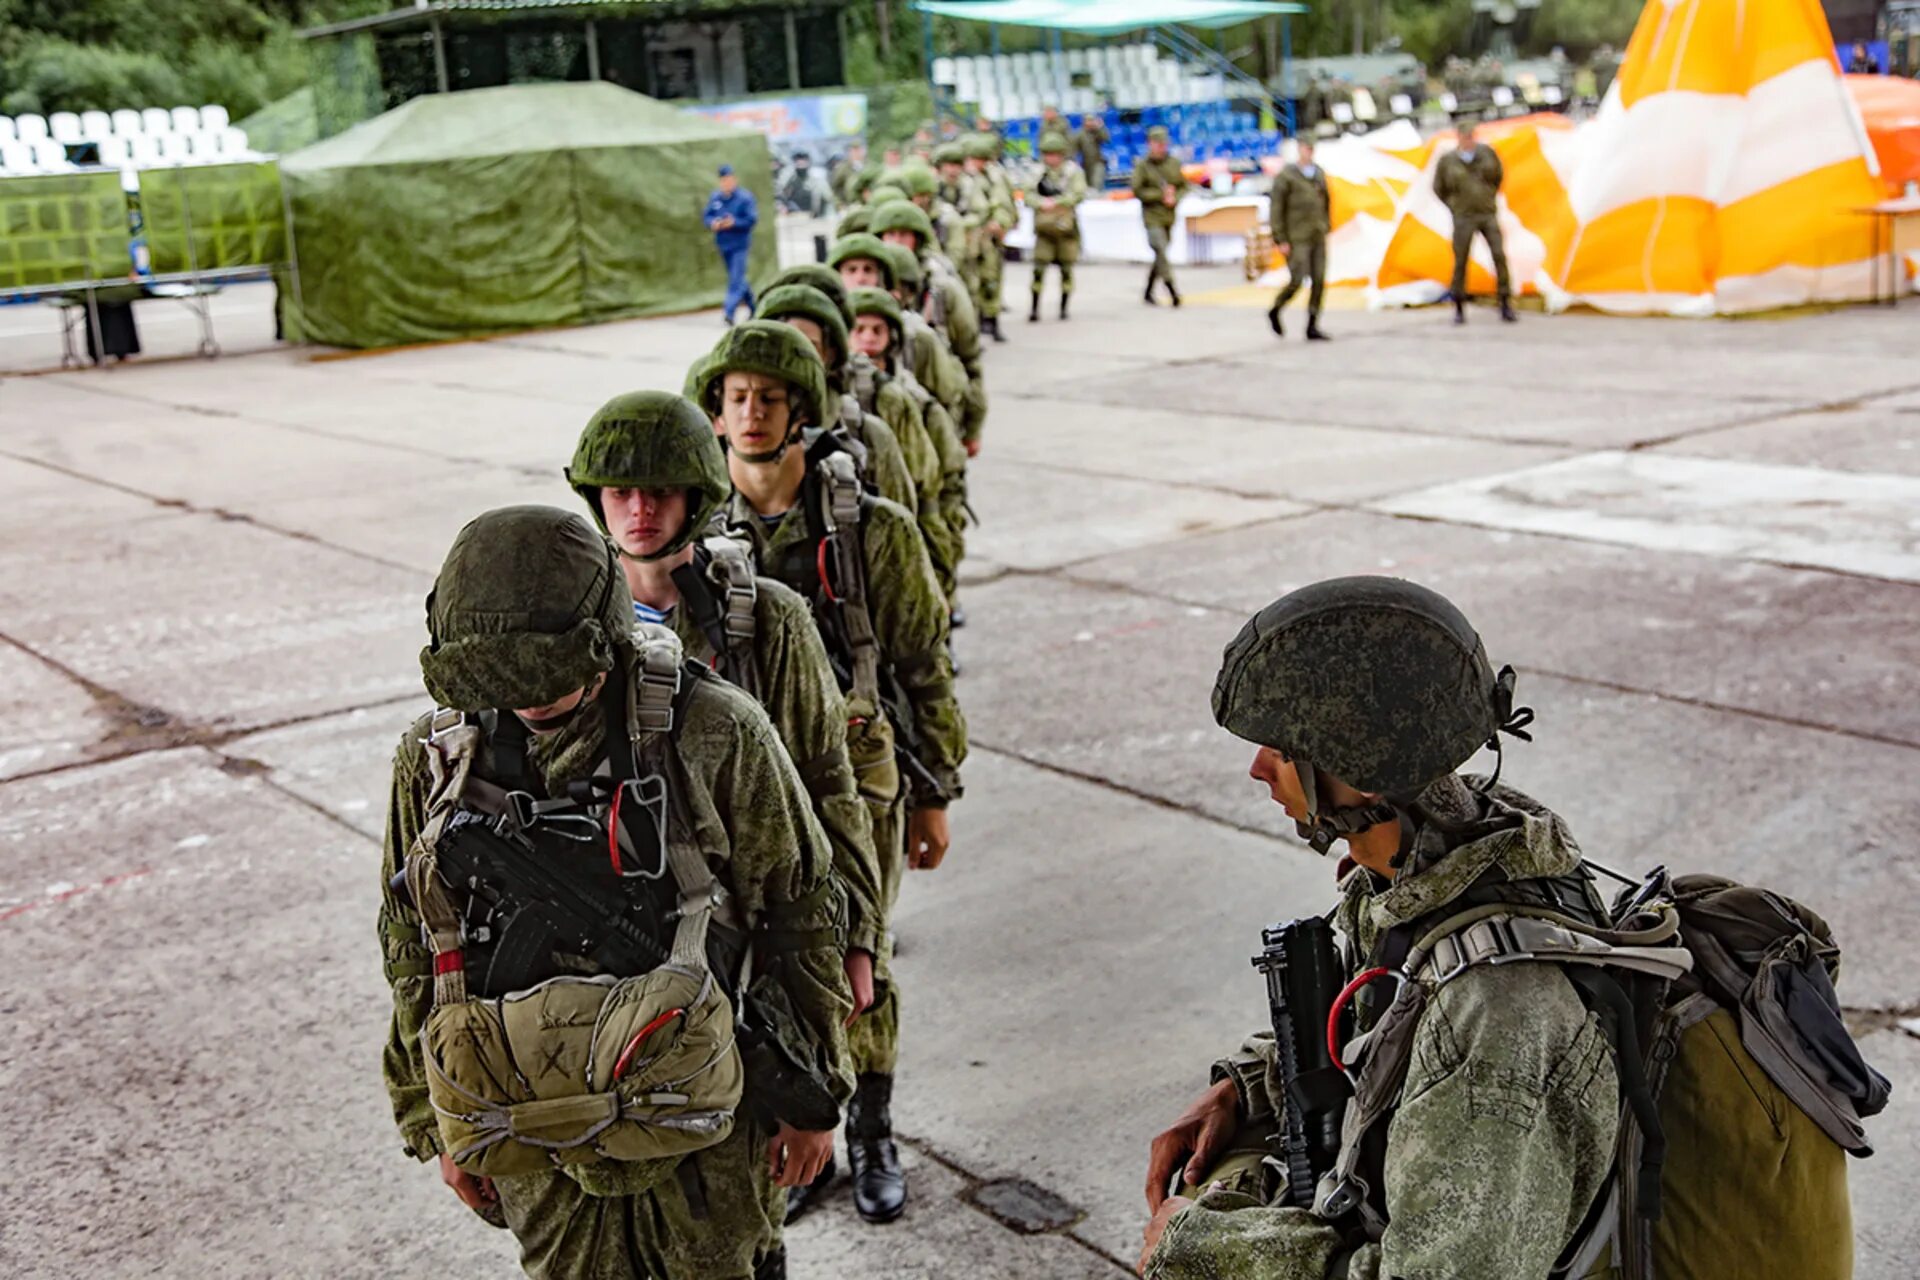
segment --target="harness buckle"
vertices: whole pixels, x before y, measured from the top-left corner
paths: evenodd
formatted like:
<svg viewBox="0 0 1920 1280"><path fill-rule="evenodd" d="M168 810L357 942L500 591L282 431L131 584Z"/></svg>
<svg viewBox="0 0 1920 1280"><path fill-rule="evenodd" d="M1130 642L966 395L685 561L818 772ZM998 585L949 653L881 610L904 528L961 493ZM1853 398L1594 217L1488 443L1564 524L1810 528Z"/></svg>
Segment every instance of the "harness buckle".
<svg viewBox="0 0 1920 1280"><path fill-rule="evenodd" d="M426 736L417 739L421 744L431 748L436 747L440 738L444 735L464 725L467 721L466 713L452 708L436 708L429 720Z"/></svg>

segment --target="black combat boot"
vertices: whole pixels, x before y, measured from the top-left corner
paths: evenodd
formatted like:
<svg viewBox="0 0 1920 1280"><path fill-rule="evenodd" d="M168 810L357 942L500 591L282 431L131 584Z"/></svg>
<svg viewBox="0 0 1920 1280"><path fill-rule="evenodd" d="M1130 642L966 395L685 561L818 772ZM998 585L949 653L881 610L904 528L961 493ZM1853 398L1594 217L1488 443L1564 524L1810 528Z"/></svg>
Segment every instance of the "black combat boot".
<svg viewBox="0 0 1920 1280"><path fill-rule="evenodd" d="M786 1280L787 1274L786 1255L783 1247L761 1260L756 1266L753 1274L754 1280Z"/></svg>
<svg viewBox="0 0 1920 1280"><path fill-rule="evenodd" d="M1466 321L1464 309L1464 299L1458 295L1454 295L1453 299L1454 315L1454 325L1464 325Z"/></svg>
<svg viewBox="0 0 1920 1280"><path fill-rule="evenodd" d="M835 1161L831 1154L812 1182L802 1186L788 1188L786 1194L785 1222L793 1222L820 1201L837 1176ZM785 1275L783 1270L775 1274ZM784 1259L781 1264L784 1269Z"/></svg>
<svg viewBox="0 0 1920 1280"><path fill-rule="evenodd" d="M906 1181L892 1136L890 1110L893 1076L875 1073L859 1074L855 1093L848 1106L846 1127L855 1209L865 1221L878 1224L894 1221L904 1210L907 1197Z"/></svg>
<svg viewBox="0 0 1920 1280"><path fill-rule="evenodd" d="M1176 308L1180 307L1182 303L1181 297L1173 281L1170 279L1164 282L1166 290L1171 300L1172 306Z"/></svg>
<svg viewBox="0 0 1920 1280"><path fill-rule="evenodd" d="M1040 318L1041 294L1037 289L1031 295L1031 301L1028 319L1030 323L1038 322Z"/></svg>
<svg viewBox="0 0 1920 1280"><path fill-rule="evenodd" d="M1007 341L1001 330L998 314L983 322L989 333L995 343L1003 343Z"/></svg>
<svg viewBox="0 0 1920 1280"><path fill-rule="evenodd" d="M1059 309L1059 319L1063 321L1069 319L1069 308L1070 294L1064 291L1061 295Z"/></svg>
<svg viewBox="0 0 1920 1280"><path fill-rule="evenodd" d="M1319 327L1318 315L1310 312L1305 336L1308 341L1326 341L1331 339Z"/></svg>
<svg viewBox="0 0 1920 1280"><path fill-rule="evenodd" d="M1503 322L1513 323L1517 321L1517 316L1512 306L1510 298L1506 296L1502 296L1499 301L1500 315Z"/></svg>
<svg viewBox="0 0 1920 1280"><path fill-rule="evenodd" d="M1159 305L1155 295L1155 289L1158 282L1158 277L1150 273L1147 279L1144 300L1148 305Z"/></svg>

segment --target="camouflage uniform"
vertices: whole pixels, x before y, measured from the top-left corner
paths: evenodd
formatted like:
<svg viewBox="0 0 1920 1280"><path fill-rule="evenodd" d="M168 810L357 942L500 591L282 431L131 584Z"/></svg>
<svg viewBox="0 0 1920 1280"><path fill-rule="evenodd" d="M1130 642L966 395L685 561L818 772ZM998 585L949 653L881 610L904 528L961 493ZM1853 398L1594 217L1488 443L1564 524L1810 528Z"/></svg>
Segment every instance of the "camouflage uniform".
<svg viewBox="0 0 1920 1280"><path fill-rule="evenodd" d="M892 252L895 276L902 286L893 292L900 308L908 364L916 379L945 408L948 421L964 444L979 440L978 424L970 437L962 426L970 387L964 366L952 352L943 336L932 328L916 308L921 295L921 267L916 257L902 246L887 246ZM931 414L925 415L938 443L944 439L944 429ZM943 457L947 447L941 443Z"/></svg>
<svg viewBox="0 0 1920 1280"><path fill-rule="evenodd" d="M1269 320L1277 335L1281 333L1280 312L1309 277L1312 283L1308 304L1308 338L1319 336L1318 321L1323 303L1327 265L1327 239L1330 229L1330 198L1324 169L1290 163L1276 179L1270 199L1270 222L1274 239L1289 246L1289 281L1270 307Z"/></svg>
<svg viewBox="0 0 1920 1280"><path fill-rule="evenodd" d="M1244 1156L1231 1160L1223 1182L1171 1217L1143 1272L1149 1280L1380 1280L1414 1276L1544 1277L1605 1185L1612 1165L1621 1098L1608 1039L1559 964L1525 962L1473 968L1438 986L1422 971L1429 999L1417 1023L1383 1150L1361 1163L1374 1190L1364 1200L1381 1225L1363 1230L1278 1203L1272 1178ZM1496 678L1469 623L1434 592L1392 579L1360 578L1314 584L1262 610L1229 646L1214 694L1215 715L1230 732L1276 749L1298 774L1310 813L1300 829L1317 849L1399 818L1402 842L1391 881L1357 865L1345 877L1335 919L1354 971L1384 963L1388 930L1418 929L1464 908L1477 885L1565 885L1569 912L1600 914L1601 906L1579 868L1580 852L1560 818L1514 790L1451 772L1491 736L1518 730L1531 714L1513 712L1511 669ZM1214 1079L1233 1081L1245 1151L1262 1128L1271 1129L1286 1090L1270 1033L1261 1032L1214 1066ZM1377 799L1357 808L1322 808L1315 780L1330 775Z"/></svg>
<svg viewBox="0 0 1920 1280"><path fill-rule="evenodd" d="M978 134L966 140L967 157L984 162L976 176L981 182L984 193L986 225L983 229L979 273L979 308L984 327L998 340L1003 340L998 323L1002 305L1003 244L1006 231L1017 224L1018 214L1011 184L998 161L999 151L991 134Z"/></svg>
<svg viewBox="0 0 1920 1280"><path fill-rule="evenodd" d="M1482 236L1494 261L1498 296L1504 315L1511 317L1511 281L1497 214L1497 192L1503 180L1503 166L1493 148L1481 142L1475 146L1470 160L1459 148L1441 157L1435 169L1434 192L1448 208L1453 224L1454 265L1450 288L1456 307L1456 318L1463 318L1467 270L1474 234Z"/></svg>
<svg viewBox="0 0 1920 1280"><path fill-rule="evenodd" d="M981 226L985 222L986 208L985 194L979 182L963 169L964 151L958 143L949 143L936 149L935 160L940 169L936 203L950 211L950 217L940 228L942 249L955 266L978 307L978 267Z"/></svg>
<svg viewBox="0 0 1920 1280"><path fill-rule="evenodd" d="M1180 300L1167 252L1177 216L1175 207L1166 203L1166 193L1172 191L1175 203L1189 186L1178 159L1170 153L1158 158L1148 155L1136 160L1131 180L1131 189L1139 204L1149 243L1154 255L1145 291L1145 301L1153 303L1156 283L1163 281L1175 306ZM1149 132L1149 141L1167 142L1169 135L1163 126L1154 126Z"/></svg>
<svg viewBox="0 0 1920 1280"><path fill-rule="evenodd" d="M844 901L832 873L832 854L809 808L799 779L759 705L731 685L682 669L694 682L672 741L691 823L703 847L725 851L715 869L744 930L792 940L769 947L756 942L755 972L783 993L823 1064L834 1064L825 1082L836 1100L849 1096L843 1054L831 1049L852 1003L842 965ZM487 513L462 530L427 602L431 643L421 657L430 693L456 710L511 715L502 705L543 705L621 662L638 681L630 595L605 542L579 518L550 508L518 507ZM539 1278L735 1278L778 1273L783 1199L768 1172L766 1129L744 1115L727 1140L682 1159L682 1175L635 1193L623 1192L622 1166L608 1162L495 1179L501 1217L519 1241L524 1269ZM408 1154L431 1161L442 1149L420 1057L420 1032L433 1002L433 958L423 941L420 915L390 882L421 833L428 807L430 715L411 726L396 750L381 875L379 935L394 1004L382 1070ZM527 769L549 796L590 775L605 759L603 714L590 699L567 724L528 738ZM482 759L475 773L493 781L491 759Z"/></svg>
<svg viewBox="0 0 1920 1280"><path fill-rule="evenodd" d="M987 412L987 398L982 370L979 320L970 297L950 261L938 251L924 213L910 206L891 204L876 210L869 224L877 236L891 230L910 230L916 237L915 254L924 269L925 283L919 300L924 318L946 338L948 346L967 373L967 395L956 415L964 437L971 441L981 434Z"/></svg>
<svg viewBox="0 0 1920 1280"><path fill-rule="evenodd" d="M1047 265L1057 264L1060 275L1060 318L1067 319L1073 283L1072 269L1079 256L1080 242L1076 208L1087 196L1086 178L1079 168L1063 159L1068 148L1066 137L1051 133L1040 140L1045 166L1027 196L1034 209L1035 243L1029 321L1038 321ZM1040 207L1040 200L1051 198L1055 205L1050 209Z"/></svg>

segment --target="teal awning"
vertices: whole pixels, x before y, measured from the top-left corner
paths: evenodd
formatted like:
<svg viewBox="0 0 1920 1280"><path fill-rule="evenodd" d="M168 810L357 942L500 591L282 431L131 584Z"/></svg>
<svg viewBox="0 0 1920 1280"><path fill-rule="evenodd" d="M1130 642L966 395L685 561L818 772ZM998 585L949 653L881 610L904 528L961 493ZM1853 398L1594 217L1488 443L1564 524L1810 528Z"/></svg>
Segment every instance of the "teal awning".
<svg viewBox="0 0 1920 1280"><path fill-rule="evenodd" d="M1307 5L1283 0L917 0L913 7L920 12L954 19L1106 35L1171 24L1217 29L1272 16L1307 12Z"/></svg>

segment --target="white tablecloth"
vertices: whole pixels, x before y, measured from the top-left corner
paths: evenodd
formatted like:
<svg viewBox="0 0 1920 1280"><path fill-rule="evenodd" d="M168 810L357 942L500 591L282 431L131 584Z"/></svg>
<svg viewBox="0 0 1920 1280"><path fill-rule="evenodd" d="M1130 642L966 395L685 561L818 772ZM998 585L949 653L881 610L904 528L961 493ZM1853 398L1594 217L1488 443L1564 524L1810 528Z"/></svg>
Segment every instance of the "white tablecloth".
<svg viewBox="0 0 1920 1280"><path fill-rule="evenodd" d="M1145 263L1153 260L1137 200L1090 199L1078 206L1083 260ZM1244 259L1245 239L1239 234L1206 236L1204 245L1191 244L1186 227L1188 219L1222 207L1255 207L1264 217L1267 201L1265 196L1217 197L1189 194L1179 202L1170 253L1172 261L1181 266L1197 260L1232 263ZM1032 210L1022 207L1019 226L1005 237L1007 244L1029 253L1034 243Z"/></svg>

